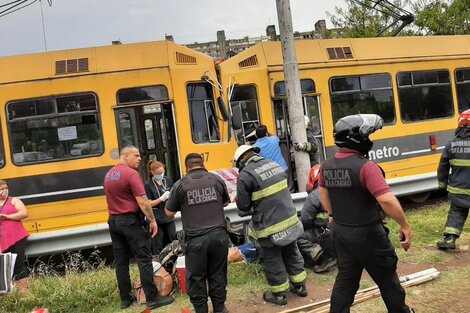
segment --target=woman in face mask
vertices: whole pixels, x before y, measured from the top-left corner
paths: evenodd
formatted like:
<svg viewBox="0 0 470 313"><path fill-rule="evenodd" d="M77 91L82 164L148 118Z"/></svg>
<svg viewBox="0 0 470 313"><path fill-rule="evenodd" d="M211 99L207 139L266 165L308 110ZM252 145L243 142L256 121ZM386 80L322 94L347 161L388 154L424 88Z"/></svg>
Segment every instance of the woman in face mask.
<svg viewBox="0 0 470 313"><path fill-rule="evenodd" d="M165 166L162 162L155 161L148 162L149 178L145 185L146 194L153 208L154 215L156 219L158 227L158 233L152 240L152 253L154 256L158 255L163 248L174 240L176 240L176 226L173 218L170 218L165 215L165 203L168 198L170 193L169 191L173 185L171 179L165 176Z"/></svg>
<svg viewBox="0 0 470 313"><path fill-rule="evenodd" d="M17 254L13 277L19 288L22 292L26 291L28 284L28 278L29 273L27 268L25 265L25 252L27 244L27 239L30 235L23 226L21 221L29 216L27 209L21 200L17 198L9 196L8 187L7 183L3 180L0 180L0 252L6 253L9 252Z"/></svg>

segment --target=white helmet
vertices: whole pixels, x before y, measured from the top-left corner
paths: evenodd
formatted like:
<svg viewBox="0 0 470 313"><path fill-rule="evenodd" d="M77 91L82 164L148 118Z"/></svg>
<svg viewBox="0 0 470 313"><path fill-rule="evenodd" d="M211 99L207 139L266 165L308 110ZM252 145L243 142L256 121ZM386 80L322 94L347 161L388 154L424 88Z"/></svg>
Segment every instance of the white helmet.
<svg viewBox="0 0 470 313"><path fill-rule="evenodd" d="M249 151L253 151L256 153L257 153L261 150L257 147L256 147L249 145L240 145L236 150L234 154L233 160L236 164L237 167L239 167L239 161L244 154Z"/></svg>

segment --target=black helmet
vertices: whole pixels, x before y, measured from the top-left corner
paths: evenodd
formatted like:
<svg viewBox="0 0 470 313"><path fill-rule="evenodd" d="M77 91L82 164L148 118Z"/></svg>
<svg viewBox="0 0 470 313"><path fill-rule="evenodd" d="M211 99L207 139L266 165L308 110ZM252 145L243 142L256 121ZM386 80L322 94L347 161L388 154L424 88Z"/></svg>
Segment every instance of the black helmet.
<svg viewBox="0 0 470 313"><path fill-rule="evenodd" d="M379 115L373 114L357 114L343 117L336 122L334 129L335 144L339 147L344 147L356 150L366 154L371 149L373 144L369 139L369 135L382 128L383 124L383 120Z"/></svg>

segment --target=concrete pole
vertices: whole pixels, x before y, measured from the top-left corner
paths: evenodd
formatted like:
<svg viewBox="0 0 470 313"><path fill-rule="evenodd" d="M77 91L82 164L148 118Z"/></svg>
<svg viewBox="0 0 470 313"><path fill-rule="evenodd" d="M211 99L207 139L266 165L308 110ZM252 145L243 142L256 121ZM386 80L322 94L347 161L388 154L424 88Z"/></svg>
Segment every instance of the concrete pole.
<svg viewBox="0 0 470 313"><path fill-rule="evenodd" d="M299 72L296 56L291 13L289 0L276 0L278 19L280 31L280 36L284 65L284 70L289 119L292 143L307 142L304 118L300 83ZM294 151L294 157L296 168L297 180L299 191L305 191L307 182L308 174L310 167L310 161L308 153L301 151Z"/></svg>

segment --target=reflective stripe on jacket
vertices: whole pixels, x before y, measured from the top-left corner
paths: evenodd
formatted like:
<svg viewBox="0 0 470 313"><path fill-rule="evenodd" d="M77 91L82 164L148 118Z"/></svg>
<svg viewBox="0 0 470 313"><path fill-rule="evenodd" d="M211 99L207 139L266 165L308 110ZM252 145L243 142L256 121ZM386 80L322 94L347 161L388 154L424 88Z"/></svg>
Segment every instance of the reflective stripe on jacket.
<svg viewBox="0 0 470 313"><path fill-rule="evenodd" d="M280 165L273 161L256 156L248 160L244 168L240 171L237 183L237 206L242 216L244 212L249 212L252 216L252 229L249 231L251 236L258 239L270 237L268 236L279 233L298 223L299 219L289 191L287 187L287 175Z"/></svg>

